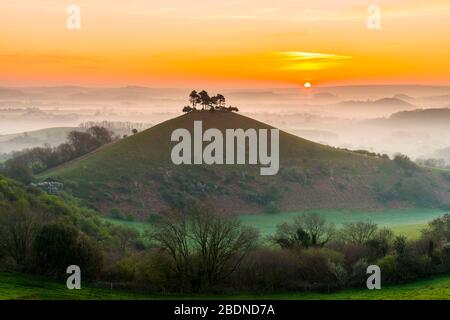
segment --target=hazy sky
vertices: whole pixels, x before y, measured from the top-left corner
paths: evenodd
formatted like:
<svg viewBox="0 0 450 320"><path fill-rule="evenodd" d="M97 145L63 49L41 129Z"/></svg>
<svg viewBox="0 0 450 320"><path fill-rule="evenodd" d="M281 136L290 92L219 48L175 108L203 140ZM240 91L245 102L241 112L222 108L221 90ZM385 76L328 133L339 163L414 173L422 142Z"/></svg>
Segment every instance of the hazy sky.
<svg viewBox="0 0 450 320"><path fill-rule="evenodd" d="M389 83L450 84L450 0L368 1L241 0L237 1L194 0L2 0L0 4L0 86L42 85L144 85L162 87L205 85L218 87L293 86L309 81L316 85ZM67 7L70 3L81 7L81 30L66 29ZM377 4L381 9L381 30L369 30L366 25L368 5Z"/></svg>

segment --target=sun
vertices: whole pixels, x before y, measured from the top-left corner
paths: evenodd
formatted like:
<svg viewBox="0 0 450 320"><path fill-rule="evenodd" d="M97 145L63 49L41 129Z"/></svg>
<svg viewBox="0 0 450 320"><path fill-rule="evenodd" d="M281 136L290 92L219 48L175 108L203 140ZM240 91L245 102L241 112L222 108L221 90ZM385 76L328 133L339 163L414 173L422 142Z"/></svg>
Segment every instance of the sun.
<svg viewBox="0 0 450 320"><path fill-rule="evenodd" d="M305 82L304 85L305 88L311 88L312 86L313 85L309 82Z"/></svg>

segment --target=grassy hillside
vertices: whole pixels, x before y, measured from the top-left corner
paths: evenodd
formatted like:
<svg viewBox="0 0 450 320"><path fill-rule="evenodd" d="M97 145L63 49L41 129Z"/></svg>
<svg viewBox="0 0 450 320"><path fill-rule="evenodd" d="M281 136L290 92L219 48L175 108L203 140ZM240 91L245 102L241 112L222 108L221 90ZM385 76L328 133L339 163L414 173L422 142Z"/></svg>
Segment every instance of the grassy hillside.
<svg viewBox="0 0 450 320"><path fill-rule="evenodd" d="M76 207L71 207L71 204L66 203L60 198L56 196L50 195L34 187L27 187L19 183L0 175L0 209L6 209L16 210L19 209L27 209L31 208L37 211L47 212L48 214L65 215L69 213L71 209L76 210Z"/></svg>
<svg viewBox="0 0 450 320"><path fill-rule="evenodd" d="M153 212L158 212L172 207L183 209L195 201L209 202L218 208L227 212L252 213L267 211L289 211L314 208L358 208L371 209L384 207L433 206L450 201L450 178L438 173L416 168L407 168L398 163L383 158L341 150L314 143L284 132L280 132L280 170L276 176L259 176L259 166L239 165L186 165L176 166L171 163L170 154L174 143L170 142L170 135L176 128L186 128L192 132L194 120L203 120L203 129L218 128L223 132L228 128L257 129L270 128L268 125L234 113L210 112L194 112L167 121L126 139L100 149L93 153L47 172L41 178L49 178L64 181L67 190L86 200L100 210L106 212L113 208L120 208L127 213L143 218Z"/></svg>
<svg viewBox="0 0 450 320"><path fill-rule="evenodd" d="M63 300L107 300L134 299L138 300L147 299L284 299L307 300L324 300L357 299L362 300L382 299L387 300L450 299L450 276L445 276L429 279L407 284L384 287L380 290L371 291L366 289L358 289L344 290L339 292L327 294L315 293L286 293L254 295L182 296L173 295L169 296L153 295L147 295L143 293L132 293L125 291L100 288L89 286L82 286L82 290L68 290L65 285L64 281L49 280L41 277L25 276L13 273L0 272L0 300L10 299Z"/></svg>

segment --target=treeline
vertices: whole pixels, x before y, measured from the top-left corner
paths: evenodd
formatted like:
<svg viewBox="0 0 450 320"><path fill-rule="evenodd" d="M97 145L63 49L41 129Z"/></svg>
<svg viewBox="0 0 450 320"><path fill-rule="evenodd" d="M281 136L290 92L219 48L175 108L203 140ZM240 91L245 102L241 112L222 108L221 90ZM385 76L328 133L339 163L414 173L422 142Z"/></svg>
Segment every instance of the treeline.
<svg viewBox="0 0 450 320"><path fill-rule="evenodd" d="M382 269L382 284L399 283L450 272L450 215L446 215L431 222L418 240L409 240L403 236L396 236L389 228L379 228L376 224L369 222L346 223L339 229L317 214L308 214L297 217L293 222L279 225L275 234L262 240L255 229L243 226L237 218L218 214L204 208L193 211L188 218L174 213L162 217L153 227L153 231L150 235L153 251L132 254L114 268L118 280L125 275L130 282L142 286L150 285L152 290L176 292L203 292L216 293L306 291L329 291L352 287L365 287L367 266L374 264ZM145 273L153 277L142 278L142 270L139 262L142 256L154 262L152 273Z"/></svg>
<svg viewBox="0 0 450 320"><path fill-rule="evenodd" d="M140 246L132 241L135 231L104 223L93 210L81 207L73 198L66 195L60 197L49 195L37 188L24 186L6 178L0 176L0 269L36 274L58 278L62 278L69 265L76 264L80 266L86 279L98 279L99 275L106 272L104 266L108 263L108 259L114 259L125 243Z"/></svg>
<svg viewBox="0 0 450 320"><path fill-rule="evenodd" d="M329 291L352 287L364 287L367 279L366 268L373 264L381 267L382 285L410 281L436 275L450 273L450 215L445 215L429 223L418 239L408 239L403 236L396 236L389 228L381 228L370 222L358 222L345 224L339 229L319 215L312 213L299 216L292 222L278 225L275 234L263 239L256 229L243 225L238 217L218 213L210 207L195 206L187 213L172 211L153 215L147 232L139 233L135 230L106 223L96 217L94 212L80 207L70 198L50 196L36 189L30 188L25 191L4 179L0 179L0 268L60 278L65 278L67 265L78 264L85 278L97 284L161 294L176 293L206 293L217 294L247 292Z"/></svg>
<svg viewBox="0 0 450 320"><path fill-rule="evenodd" d="M416 160L416 162L418 165L427 167L443 169L450 169L450 164L448 164L446 160L442 158L434 158L424 159L420 158Z"/></svg>
<svg viewBox="0 0 450 320"><path fill-rule="evenodd" d="M95 126L87 129L86 132L76 131L71 131L68 135L68 142L55 147L46 146L44 147L37 147L13 153L12 157L3 163L0 168L0 173L4 175L24 183L31 183L34 179L34 175L86 154L100 147L117 139L111 131L103 127Z"/></svg>
<svg viewBox="0 0 450 320"><path fill-rule="evenodd" d="M100 127L105 128L114 132L121 135L133 133L133 134L147 129L153 126L149 123L142 123L126 121L109 121L105 120L103 121L89 121L81 123L79 127L86 129L93 127Z"/></svg>

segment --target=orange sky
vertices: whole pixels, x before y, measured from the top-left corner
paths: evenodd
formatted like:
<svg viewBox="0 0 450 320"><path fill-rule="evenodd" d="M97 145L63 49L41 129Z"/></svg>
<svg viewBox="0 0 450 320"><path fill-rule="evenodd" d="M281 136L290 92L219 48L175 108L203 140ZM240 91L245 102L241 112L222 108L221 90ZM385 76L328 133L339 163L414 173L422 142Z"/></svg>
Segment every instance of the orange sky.
<svg viewBox="0 0 450 320"><path fill-rule="evenodd" d="M374 1L354 0L343 1L257 0L223 1L203 0L16 0L0 3L0 86L48 85L92 85L99 86L144 85L159 87L192 87L197 85L234 87L277 86L294 86L309 81L316 85L391 83L450 84L450 2L446 0ZM366 28L367 7L375 1L382 11L382 29L377 31ZM71 31L66 28L68 4L78 4L81 8L81 30Z"/></svg>

